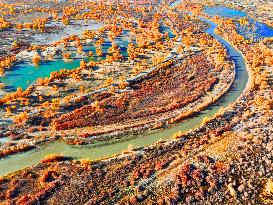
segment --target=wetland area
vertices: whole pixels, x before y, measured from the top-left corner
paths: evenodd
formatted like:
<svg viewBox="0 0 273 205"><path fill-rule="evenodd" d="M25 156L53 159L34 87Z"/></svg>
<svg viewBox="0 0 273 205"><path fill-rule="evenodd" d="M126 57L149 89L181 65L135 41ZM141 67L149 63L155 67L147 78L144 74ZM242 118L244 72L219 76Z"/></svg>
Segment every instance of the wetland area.
<svg viewBox="0 0 273 205"><path fill-rule="evenodd" d="M5 40L1 43L0 62L1 77L0 104L0 203L7 204L208 204L271 204L273 200L273 138L272 110L273 106L272 80L273 56L273 29L270 24L272 17L262 13L248 14L247 9L260 3L254 0L249 4L239 5L231 1L229 4L211 0L204 2L192 1L167 1L125 2L67 1L54 2L41 0L30 2L3 0L1 11L4 17L0 19L0 34ZM273 10L268 0L265 7Z"/></svg>

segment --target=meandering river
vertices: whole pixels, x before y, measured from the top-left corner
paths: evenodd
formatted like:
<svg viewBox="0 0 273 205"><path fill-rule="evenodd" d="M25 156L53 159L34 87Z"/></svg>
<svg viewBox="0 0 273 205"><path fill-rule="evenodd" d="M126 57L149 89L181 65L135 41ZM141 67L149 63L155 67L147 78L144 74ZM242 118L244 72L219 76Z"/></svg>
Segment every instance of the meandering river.
<svg viewBox="0 0 273 205"><path fill-rule="evenodd" d="M10 173L39 163L46 155L56 153L54 154L63 153L65 156L77 159L86 158L93 160L111 156L120 153L128 148L128 144L134 147L139 147L151 145L160 139L165 140L170 138L175 133L179 131L183 132L192 129L201 124L203 118L207 116L212 116L222 107L227 107L229 104L234 102L243 92L246 86L248 80L248 76L245 63L243 57L233 46L218 35L214 31L217 25L212 22L205 19L201 19L210 25L210 27L206 32L221 42L226 48L231 59L235 62L236 68L236 79L228 93L217 102L210 106L205 110L183 122L182 122L171 128L167 129L163 129L157 132L151 134L147 134L143 136L136 136L130 139L111 144L107 144L99 146L72 146L58 141L34 150L10 156L0 160L0 175L6 175Z"/></svg>

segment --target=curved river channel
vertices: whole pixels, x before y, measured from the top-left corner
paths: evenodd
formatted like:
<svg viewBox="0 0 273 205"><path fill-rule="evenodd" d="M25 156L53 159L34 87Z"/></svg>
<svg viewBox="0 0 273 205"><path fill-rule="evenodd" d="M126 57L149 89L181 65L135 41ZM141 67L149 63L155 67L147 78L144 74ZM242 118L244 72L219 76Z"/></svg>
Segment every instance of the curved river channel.
<svg viewBox="0 0 273 205"><path fill-rule="evenodd" d="M217 25L212 22L205 19L201 19L206 22L211 26L211 27L205 31L221 42L227 48L230 58L235 62L236 68L236 79L228 93L217 102L210 106L205 110L183 122L182 122L171 128L161 130L154 133L149 133L142 136L135 136L131 138L128 138L124 141L120 141L116 143L106 144L99 146L72 146L59 141L49 144L33 150L11 156L0 160L0 175L6 175L12 172L37 164L48 154L54 154L63 153L65 156L75 158L75 159L86 158L93 160L111 156L115 154L118 154L127 149L130 143L135 148L150 145L161 139L164 140L168 139L175 133L179 131L185 132L186 131L192 129L201 124L203 118L207 116L212 116L222 107L227 107L229 104L234 102L243 92L246 86L248 80L248 76L245 63L242 55L230 44L214 32Z"/></svg>

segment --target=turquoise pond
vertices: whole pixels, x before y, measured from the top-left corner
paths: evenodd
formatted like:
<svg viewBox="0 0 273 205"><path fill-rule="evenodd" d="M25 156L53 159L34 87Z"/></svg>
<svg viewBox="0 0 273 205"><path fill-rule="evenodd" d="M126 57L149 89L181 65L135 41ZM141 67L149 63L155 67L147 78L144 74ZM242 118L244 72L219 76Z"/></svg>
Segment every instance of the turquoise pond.
<svg viewBox="0 0 273 205"><path fill-rule="evenodd" d="M49 76L51 72L60 70L64 68L69 69L74 69L80 65L81 59L74 59L71 62L63 61L63 59L58 59L52 61L42 62L39 66L35 66L29 62L20 62L13 66L11 70L6 72L6 76L0 77L0 82L6 84L6 91L10 92L11 91L15 91L19 87L25 89L39 78L43 78ZM127 57L128 55L127 51L127 47L129 43L129 39L126 37L121 38L116 38L115 40L116 44L120 47L122 56ZM107 41L102 44L102 48L104 55L103 57L99 57L87 58L83 59L87 62L91 61L91 60L95 61L99 61L105 59L105 55L110 47L111 45L111 41ZM166 31L168 32L170 38L174 38L174 35L169 27L163 25L159 28L162 33ZM86 52L91 51L95 52L95 46L85 46L82 50ZM123 34L128 36L129 30L124 30ZM72 53L72 57L74 56Z"/></svg>
<svg viewBox="0 0 273 205"><path fill-rule="evenodd" d="M205 11L208 15L213 16L217 16L221 17L237 19L241 18L246 17L248 18L249 24L243 26L238 23L237 26L237 31L247 39L251 39L255 41L258 41L264 38L271 37L273 37L273 28L263 23L255 21L255 20L251 18L245 13L241 11L221 6L215 6L213 7L205 7Z"/></svg>
<svg viewBox="0 0 273 205"><path fill-rule="evenodd" d="M17 87L21 87L25 89L32 83L37 79L40 78L49 76L52 71L54 71L58 70L62 68L72 69L78 66L79 66L80 62L76 60L70 63L67 63L62 60L61 60L56 61L42 62L39 66L35 66L30 63L22 63L15 65L12 69L12 71L7 72L7 74L3 77L1 77L1 82L5 84L6 86L6 90L8 91L12 91L16 90Z"/></svg>
<svg viewBox="0 0 273 205"><path fill-rule="evenodd" d="M6 85L6 91L13 91L20 87L25 89L32 83L39 78L43 78L49 76L51 72L60 70L64 68L69 70L74 69L80 65L81 59L73 59L73 61L64 61L65 60L61 59L56 60L43 62L38 66L34 66L31 62L25 63L19 63L13 66L12 70L7 72L5 76L0 78L0 81ZM117 45L121 47L121 53L124 57L128 55L127 50L128 41L117 39L116 41ZM92 61L99 61L105 59L105 55L101 57L85 58L83 59L87 62ZM106 42L102 44L102 49L105 54L111 45L111 42ZM82 50L86 52L91 51L95 52L95 46L85 46Z"/></svg>

